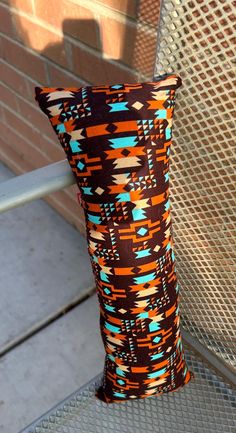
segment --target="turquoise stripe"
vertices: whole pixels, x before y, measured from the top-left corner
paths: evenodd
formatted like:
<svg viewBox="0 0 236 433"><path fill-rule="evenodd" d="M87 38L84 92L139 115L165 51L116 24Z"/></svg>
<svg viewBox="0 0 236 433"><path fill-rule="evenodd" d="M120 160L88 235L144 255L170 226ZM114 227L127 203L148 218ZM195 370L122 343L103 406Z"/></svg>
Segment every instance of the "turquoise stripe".
<svg viewBox="0 0 236 433"><path fill-rule="evenodd" d="M149 331L152 332L153 332L160 329L162 327L156 322L151 322L149 325Z"/></svg>
<svg viewBox="0 0 236 433"><path fill-rule="evenodd" d="M144 313L139 313L137 317L138 317L138 319L144 318L148 318L149 317L149 313L147 312L142 312Z"/></svg>
<svg viewBox="0 0 236 433"><path fill-rule="evenodd" d="M137 284L144 283L152 280L155 279L156 276L155 273L152 273L138 277L134 278L134 282Z"/></svg>
<svg viewBox="0 0 236 433"><path fill-rule="evenodd" d="M111 143L111 147L115 148L132 147L136 145L137 141L137 136L128 136L126 137L120 137L112 139L109 139L109 140L112 144Z"/></svg>
<svg viewBox="0 0 236 433"><path fill-rule="evenodd" d="M108 278L107 274L102 271L100 271L100 277L102 281L109 282L109 276Z"/></svg>
<svg viewBox="0 0 236 433"><path fill-rule="evenodd" d="M70 140L70 145L72 152L77 152L81 151L80 144L80 143L74 140Z"/></svg>
<svg viewBox="0 0 236 433"><path fill-rule="evenodd" d="M110 294L111 292L109 288L108 290L107 286L104 290L104 291L106 294Z"/></svg>
<svg viewBox="0 0 236 433"><path fill-rule="evenodd" d="M146 218L146 214L144 210L142 209L133 209L132 212L133 218L135 221L144 219Z"/></svg>
<svg viewBox="0 0 236 433"><path fill-rule="evenodd" d="M163 176L165 176L165 181L166 183L169 179L169 173L167 173Z"/></svg>
<svg viewBox="0 0 236 433"><path fill-rule="evenodd" d="M165 132L166 138L166 139L170 139L171 137L171 128L166 128Z"/></svg>
<svg viewBox="0 0 236 433"><path fill-rule="evenodd" d="M93 215L91 214L87 214L88 220L97 224L100 224L101 222L101 218L98 216Z"/></svg>
<svg viewBox="0 0 236 433"><path fill-rule="evenodd" d="M114 392L114 396L125 398L126 398L126 395L122 394L118 392Z"/></svg>
<svg viewBox="0 0 236 433"><path fill-rule="evenodd" d="M120 375L121 376L125 377L125 372L121 370L121 369L117 367L116 370L116 374Z"/></svg>
<svg viewBox="0 0 236 433"><path fill-rule="evenodd" d="M163 369L156 371L152 373L148 374L148 378L155 378L160 376L166 372L166 368L163 368Z"/></svg>
<svg viewBox="0 0 236 433"><path fill-rule="evenodd" d="M110 324L111 323L105 322L105 327L112 332L119 333L120 333L121 329L115 326Z"/></svg>
<svg viewBox="0 0 236 433"><path fill-rule="evenodd" d="M136 256L136 258L140 258L145 257L151 255L150 250L151 252L150 248L146 250L143 250L135 252Z"/></svg>
<svg viewBox="0 0 236 433"><path fill-rule="evenodd" d="M115 359L114 356L113 356L110 354L108 354L108 356L114 363Z"/></svg>
<svg viewBox="0 0 236 433"><path fill-rule="evenodd" d="M116 196L117 201L121 202L125 202L130 201L130 195L127 191L127 193L121 193Z"/></svg>
<svg viewBox="0 0 236 433"><path fill-rule="evenodd" d="M127 102L118 102L116 103L108 104L111 108L110 112L128 111L129 109L129 108L125 106L129 103Z"/></svg>
<svg viewBox="0 0 236 433"><path fill-rule="evenodd" d="M81 188L85 194L89 195L93 195L93 193L91 191L91 187L81 187Z"/></svg>
<svg viewBox="0 0 236 433"><path fill-rule="evenodd" d="M65 128L64 124L58 124L56 128L59 133L63 133L66 132L66 128Z"/></svg>
<svg viewBox="0 0 236 433"><path fill-rule="evenodd" d="M111 86L111 89L119 89L123 87L123 85L117 85L119 84Z"/></svg>
<svg viewBox="0 0 236 433"><path fill-rule="evenodd" d="M167 117L167 111L163 109L164 110L158 110L155 112L156 116L156 118L161 119L166 119Z"/></svg>
<svg viewBox="0 0 236 433"><path fill-rule="evenodd" d="M115 307L109 306L111 305L104 304L105 307L108 311L115 312Z"/></svg>
<svg viewBox="0 0 236 433"><path fill-rule="evenodd" d="M171 248L171 244L169 242L166 247L166 251L170 250Z"/></svg>
<svg viewBox="0 0 236 433"><path fill-rule="evenodd" d="M163 356L164 352L161 352L157 354L151 356L151 360L153 360L161 358Z"/></svg>
<svg viewBox="0 0 236 433"><path fill-rule="evenodd" d="M165 204L165 210L167 211L170 207L170 201L169 198Z"/></svg>

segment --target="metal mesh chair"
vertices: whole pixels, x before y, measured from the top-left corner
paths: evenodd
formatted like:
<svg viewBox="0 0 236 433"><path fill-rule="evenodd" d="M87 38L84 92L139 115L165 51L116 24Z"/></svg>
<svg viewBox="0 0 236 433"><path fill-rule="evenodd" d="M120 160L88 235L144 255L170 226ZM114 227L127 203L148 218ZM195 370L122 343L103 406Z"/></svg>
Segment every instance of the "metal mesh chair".
<svg viewBox="0 0 236 433"><path fill-rule="evenodd" d="M82 388L68 397L20 433L128 432L133 433L142 431L166 433L176 431L180 433L197 432L236 432L233 408L235 404L235 341L234 300L235 228L233 222L236 204L234 194L234 171L235 103L233 97L236 78L234 53L232 48L235 25L233 10L234 2L227 0L216 1L164 0L161 5L156 61L154 76L168 72L180 73L184 85L179 89L176 101L170 173L170 187L177 273L181 289L181 307L182 331L188 364L195 373L196 379L178 392L109 406L94 397L94 391L100 384L102 373Z"/></svg>

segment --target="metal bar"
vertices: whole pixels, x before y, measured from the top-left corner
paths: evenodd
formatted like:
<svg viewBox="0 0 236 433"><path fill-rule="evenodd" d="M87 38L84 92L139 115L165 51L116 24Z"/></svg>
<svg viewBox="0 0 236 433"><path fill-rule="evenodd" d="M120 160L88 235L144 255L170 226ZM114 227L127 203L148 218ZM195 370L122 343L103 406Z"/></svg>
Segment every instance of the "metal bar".
<svg viewBox="0 0 236 433"><path fill-rule="evenodd" d="M38 199L49 194L67 187L75 183L76 182L67 160L67 159L60 161L18 176L6 181L0 183L0 213L4 212L22 205L36 199Z"/></svg>
<svg viewBox="0 0 236 433"><path fill-rule="evenodd" d="M190 347L201 356L202 359L205 360L219 372L231 385L236 386L236 375L233 369L220 358L216 355L198 340L194 337L186 330L181 326L181 334L184 341L189 344Z"/></svg>

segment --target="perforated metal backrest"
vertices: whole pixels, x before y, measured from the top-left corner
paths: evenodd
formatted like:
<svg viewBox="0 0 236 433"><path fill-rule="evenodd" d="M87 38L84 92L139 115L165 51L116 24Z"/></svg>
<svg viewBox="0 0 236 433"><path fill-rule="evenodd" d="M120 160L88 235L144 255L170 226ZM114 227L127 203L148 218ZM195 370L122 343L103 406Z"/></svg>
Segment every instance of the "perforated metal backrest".
<svg viewBox="0 0 236 433"><path fill-rule="evenodd" d="M235 266L236 253L235 236L235 138L236 134L235 121L235 90L236 80L233 41L235 30L234 2L227 0L214 1L200 0L163 0L161 7L157 46L157 55L154 75L172 72L178 73L182 79L182 85L177 92L173 128L173 141L170 164L170 194L177 273L179 278L182 326L230 366L235 368L236 355L235 350Z"/></svg>

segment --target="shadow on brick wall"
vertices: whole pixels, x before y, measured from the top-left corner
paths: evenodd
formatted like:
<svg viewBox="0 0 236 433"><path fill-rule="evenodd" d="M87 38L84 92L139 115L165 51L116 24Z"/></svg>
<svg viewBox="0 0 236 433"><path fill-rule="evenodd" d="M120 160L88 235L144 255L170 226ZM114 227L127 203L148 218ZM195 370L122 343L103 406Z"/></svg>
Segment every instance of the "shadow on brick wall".
<svg viewBox="0 0 236 433"><path fill-rule="evenodd" d="M41 59L45 59L45 67L47 71L47 84L43 73L39 83L51 85L67 85L74 80L84 82L88 84L105 84L119 82L136 82L140 80L152 79L154 70L156 47L156 37L159 14L159 1L146 0L138 2L131 2L127 4L127 16L123 6L123 14L118 15L109 8L104 8L104 12L109 11L110 16L101 15L96 19L69 19L65 18L59 26L60 18L60 3L58 3L58 10L51 11L52 5L44 12L40 20L34 15L30 18L23 14L18 15L12 10L13 33L15 33L15 39L21 44L39 54ZM33 66L26 56L25 60L28 65L30 76ZM6 3L17 8L14 0L7 0ZM53 13L56 17L54 22L51 17ZM79 16L79 6L74 5L78 10ZM59 15L58 22L55 21ZM26 67L24 72L28 73ZM47 28L47 19L49 23Z"/></svg>

